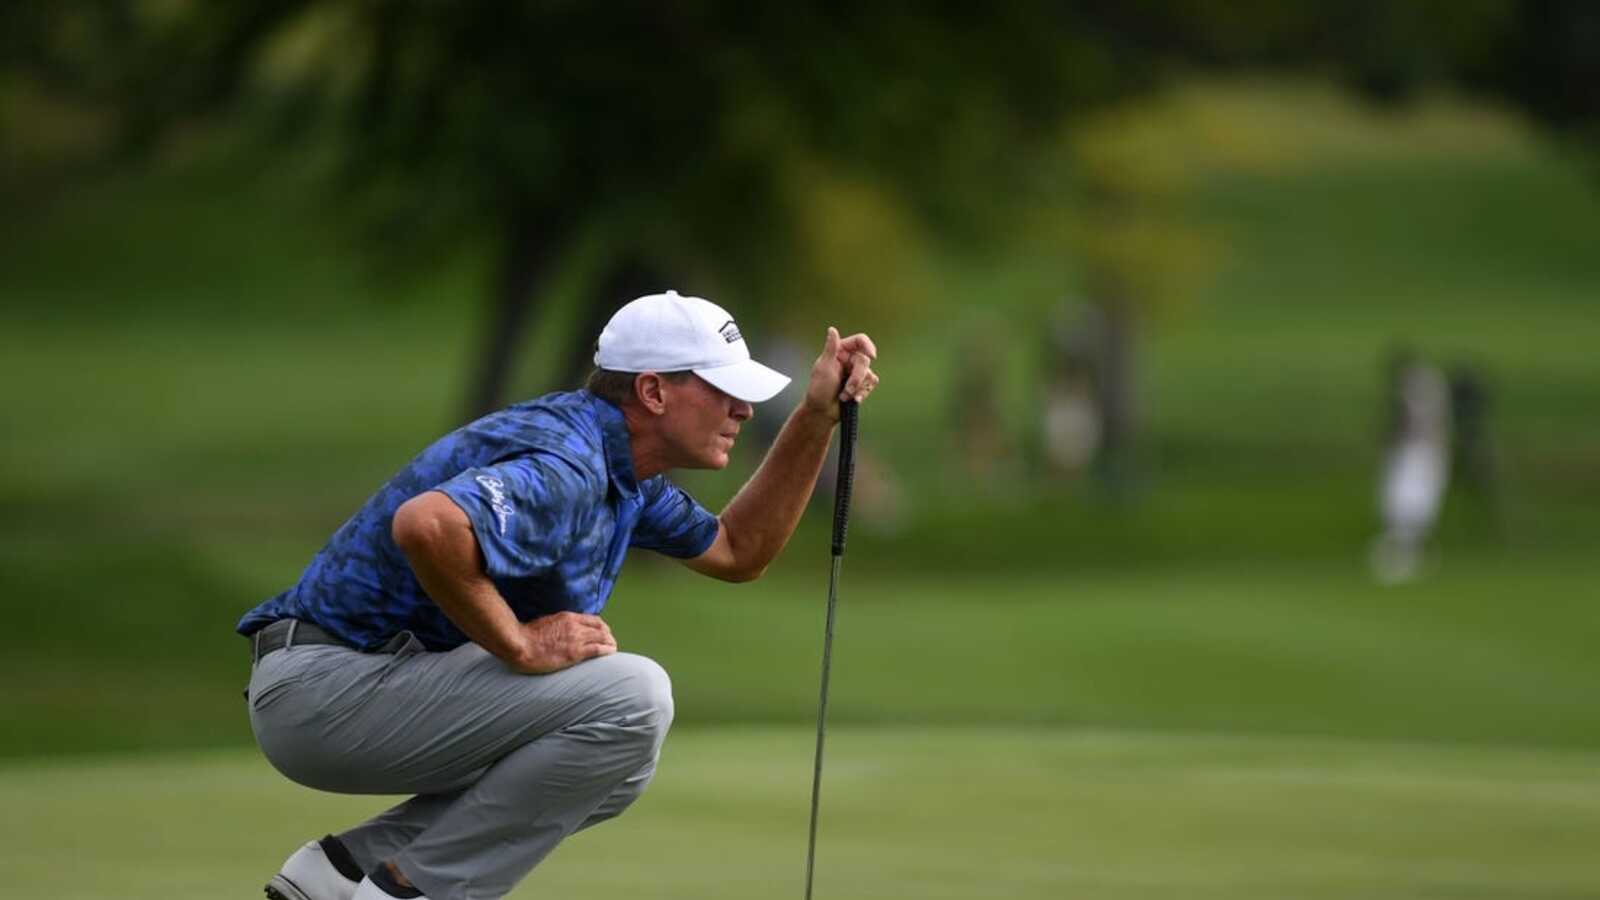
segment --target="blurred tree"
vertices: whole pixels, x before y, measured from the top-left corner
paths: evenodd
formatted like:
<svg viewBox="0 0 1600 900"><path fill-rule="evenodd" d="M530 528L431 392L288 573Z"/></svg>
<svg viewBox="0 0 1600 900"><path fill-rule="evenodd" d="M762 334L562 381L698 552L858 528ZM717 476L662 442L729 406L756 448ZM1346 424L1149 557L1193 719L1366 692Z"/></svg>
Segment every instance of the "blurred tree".
<svg viewBox="0 0 1600 900"><path fill-rule="evenodd" d="M103 102L111 92L107 69L95 66L96 57L109 54L128 28L122 9L97 5L71 9L54 9L48 4L13 3L0 5L0 186L11 200L29 183L53 181L59 174L101 157L112 141L115 121Z"/></svg>
<svg viewBox="0 0 1600 900"><path fill-rule="evenodd" d="M1506 26L1482 37L1460 61L1457 70L1468 84L1506 98L1548 124L1577 135L1591 151L1600 146L1600 36L1600 5L1586 0L1525 0L1515 5L1515 11Z"/></svg>
<svg viewBox="0 0 1600 900"><path fill-rule="evenodd" d="M977 247L1016 237L1016 197L1035 189L1041 169L1061 164L1052 144L1063 119L1140 92L1192 67L1268 66L1341 72L1370 96L1399 100L1433 79L1458 80L1505 95L1555 123L1595 122L1594 6L1574 0L1421 0L1412 4L1160 0L989 3L751 4L697 0L673 4L378 0L78 1L5 4L0 12L0 120L9 175L69 148L147 150L203 113L229 108L270 113L269 140L327 142L336 149L344 190L330 201L359 214L385 263L419 265L468 244L497 247L485 328L467 407L476 414L503 401L515 353L556 266L586 239L605 247L588 283L579 333L588 338L616 302L671 273L680 287L728 297L766 317L823 294L844 309L891 311L915 298L922 242L937 236ZM1122 282L1147 267L1109 261L1135 244L1184 243L1139 212L1146 200L1089 178L1091 199L1117 221L1096 264L1107 296L1138 290ZM576 375L589 356L581 346L561 368Z"/></svg>
<svg viewBox="0 0 1600 900"><path fill-rule="evenodd" d="M720 3L594 5L547 3L256 0L229 4L120 4L106 0L77 13L40 14L39 30L88 28L118 35L117 117L125 146L140 147L193 114L242 97L273 114L273 136L333 140L339 151L343 203L358 210L385 261L419 263L485 238L497 246L491 305L468 407L475 414L501 403L517 347L551 271L581 239L598 234L605 248L577 326L588 337L618 302L673 273L782 306L828 290L831 301L871 310L904 302L913 292L883 288L914 281L916 273L882 268L911 260L928 227L954 226L1014 171L1005 164L1075 101L1114 93L1123 77L1088 31L1068 27L1074 15L1039 3L979 12L954 6L931 15L909 2L836 9ZM593 350L580 348L562 368L576 375ZM839 268L864 258L873 262L872 279Z"/></svg>

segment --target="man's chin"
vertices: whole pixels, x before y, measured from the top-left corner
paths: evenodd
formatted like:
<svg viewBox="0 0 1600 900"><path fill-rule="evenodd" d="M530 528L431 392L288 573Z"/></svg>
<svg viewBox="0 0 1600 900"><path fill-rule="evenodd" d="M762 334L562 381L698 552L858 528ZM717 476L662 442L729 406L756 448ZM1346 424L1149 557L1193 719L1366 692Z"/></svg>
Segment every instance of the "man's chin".
<svg viewBox="0 0 1600 900"><path fill-rule="evenodd" d="M701 458L690 464L679 466L679 468L699 470L720 470L726 468L730 462L730 456L727 452L717 451L705 457Z"/></svg>
<svg viewBox="0 0 1600 900"><path fill-rule="evenodd" d="M712 451L707 462L706 468L714 470L720 470L727 467L730 462L730 458L731 445L727 450L720 449Z"/></svg>

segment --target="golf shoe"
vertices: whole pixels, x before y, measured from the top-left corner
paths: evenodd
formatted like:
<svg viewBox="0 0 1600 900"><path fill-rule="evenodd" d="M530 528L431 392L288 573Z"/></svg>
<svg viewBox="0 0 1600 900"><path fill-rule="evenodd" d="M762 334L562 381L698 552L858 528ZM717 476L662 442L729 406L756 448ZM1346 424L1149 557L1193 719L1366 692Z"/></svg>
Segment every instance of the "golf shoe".
<svg viewBox="0 0 1600 900"><path fill-rule="evenodd" d="M332 853L347 857L342 846L330 836L318 841L309 842L294 852L285 862L279 872L271 878L265 888L266 896L271 900L352 900L358 886L358 879L347 877L331 859L327 843L332 842L335 848ZM344 868L353 867L353 862L345 861Z"/></svg>

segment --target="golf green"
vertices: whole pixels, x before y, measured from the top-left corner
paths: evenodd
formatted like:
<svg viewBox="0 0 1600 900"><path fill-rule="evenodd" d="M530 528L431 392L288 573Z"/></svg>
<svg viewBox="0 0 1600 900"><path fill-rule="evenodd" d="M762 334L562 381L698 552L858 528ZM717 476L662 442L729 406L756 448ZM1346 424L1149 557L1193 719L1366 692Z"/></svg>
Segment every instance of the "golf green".
<svg viewBox="0 0 1600 900"><path fill-rule="evenodd" d="M817 866L817 898L1292 898L1592 897L1600 893L1600 754L1499 747L1042 729L839 728L830 733ZM317 794L287 784L251 751L23 762L0 769L0 866L8 896L174 900L256 896L264 879L298 842L346 826L387 801ZM571 839L514 894L517 898L768 898L801 895L812 736L808 728L689 728L670 737L658 781L628 815Z"/></svg>

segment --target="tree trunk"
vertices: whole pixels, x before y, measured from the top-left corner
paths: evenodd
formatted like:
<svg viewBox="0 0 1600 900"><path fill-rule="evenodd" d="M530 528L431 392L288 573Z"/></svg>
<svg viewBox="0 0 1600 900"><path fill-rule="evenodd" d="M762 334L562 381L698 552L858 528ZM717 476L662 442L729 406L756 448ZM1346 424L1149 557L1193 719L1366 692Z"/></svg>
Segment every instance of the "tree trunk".
<svg viewBox="0 0 1600 900"><path fill-rule="evenodd" d="M535 285L548 269L560 236L544 217L524 212L509 219L498 271L490 299L492 305L479 346L477 365L465 404L466 422L496 410L504 404L512 370L533 307Z"/></svg>
<svg viewBox="0 0 1600 900"><path fill-rule="evenodd" d="M645 262L638 254L626 253L620 255L605 269L578 315L569 345L571 349L561 369L562 385L565 389L579 387L594 366L593 361L598 337L605 324L621 305L643 295L664 292L667 288L656 268Z"/></svg>

